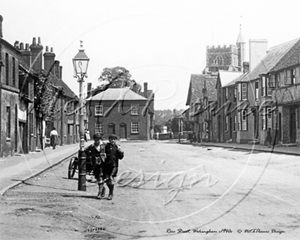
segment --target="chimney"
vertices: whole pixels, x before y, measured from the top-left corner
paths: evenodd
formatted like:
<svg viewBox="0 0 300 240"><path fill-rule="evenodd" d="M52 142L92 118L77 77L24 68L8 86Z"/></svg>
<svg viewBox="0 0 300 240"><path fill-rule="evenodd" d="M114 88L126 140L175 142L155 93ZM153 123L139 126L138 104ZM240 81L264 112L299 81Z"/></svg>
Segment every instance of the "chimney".
<svg viewBox="0 0 300 240"><path fill-rule="evenodd" d="M44 66L45 74L48 74L49 70L50 72L51 67L53 64L55 60L53 59L55 59L55 55L52 51L54 50L51 48L51 52L50 53L49 49L47 45L46 48L44 55L43 53L44 59ZM54 71L51 72L54 73Z"/></svg>
<svg viewBox="0 0 300 240"><path fill-rule="evenodd" d="M146 81L144 84L144 97L147 98L148 98L148 84Z"/></svg>
<svg viewBox="0 0 300 240"><path fill-rule="evenodd" d="M57 59L55 62L54 69L54 73L57 78L60 79L60 63Z"/></svg>
<svg viewBox="0 0 300 240"><path fill-rule="evenodd" d="M32 66L31 66L34 72L39 74L42 70L42 63L43 61L42 56L43 46L41 45L40 38L38 38L38 46L36 43L36 39L34 36L31 47L30 48L32 55Z"/></svg>
<svg viewBox="0 0 300 240"><path fill-rule="evenodd" d="M32 54L29 48L29 44L27 43L26 42L25 49L23 49L23 43L21 43L19 47L22 57L23 60L26 64L28 68L31 66L32 56Z"/></svg>
<svg viewBox="0 0 300 240"><path fill-rule="evenodd" d="M60 76L59 77L61 81L62 79L62 70L63 66L60 66Z"/></svg>
<svg viewBox="0 0 300 240"><path fill-rule="evenodd" d="M88 82L90 83L87 83L87 98L91 97L92 95L92 83Z"/></svg>
<svg viewBox="0 0 300 240"><path fill-rule="evenodd" d="M260 62L265 56L267 52L268 48L268 40L264 39L250 39L249 42L249 71L252 71Z"/></svg>
<svg viewBox="0 0 300 240"><path fill-rule="evenodd" d="M19 41L15 41L14 46L15 48L19 50L20 48L20 46Z"/></svg>
<svg viewBox="0 0 300 240"><path fill-rule="evenodd" d="M245 73L249 72L249 62L243 62L243 73Z"/></svg>
<svg viewBox="0 0 300 240"><path fill-rule="evenodd" d="M3 31L2 26L3 18L0 14L0 38L3 38Z"/></svg>

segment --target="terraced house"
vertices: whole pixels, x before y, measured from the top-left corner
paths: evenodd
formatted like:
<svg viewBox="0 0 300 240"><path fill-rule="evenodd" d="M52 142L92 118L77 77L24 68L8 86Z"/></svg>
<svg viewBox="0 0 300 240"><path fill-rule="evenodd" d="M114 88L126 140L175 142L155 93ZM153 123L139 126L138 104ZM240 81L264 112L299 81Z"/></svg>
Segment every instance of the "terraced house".
<svg viewBox="0 0 300 240"><path fill-rule="evenodd" d="M237 143L247 143L251 141L256 141L262 144L264 144L267 134L267 130L270 129L272 134L272 139L279 140L281 138L280 134L287 131L282 129L282 123L283 117L272 98L272 94L276 87L276 83L286 87L289 86L291 81L289 77L293 76L295 85L298 80L297 69L292 68L294 75L289 75L288 70L281 70L279 75L270 73L275 72L273 69L279 70L278 65L279 67L283 60L288 58L289 53L296 51L297 45L300 39L297 39L281 44L270 49L266 55L255 68L237 81L237 90L238 100L237 104L238 116L237 120L238 124L237 131ZM292 109L296 109L297 103L296 103Z"/></svg>
<svg viewBox="0 0 300 240"><path fill-rule="evenodd" d="M66 115L64 111L66 102L73 101L68 107L70 111L75 108L78 102L78 98L62 80L62 67L55 58L55 54L46 47L46 51L43 57L43 48L40 38L34 38L31 45L16 41L13 46L3 38L3 29L2 22L3 18L0 15L0 96L1 100L0 109L0 130L1 134L0 153L0 157L13 155L17 153L26 153L44 148L50 130L53 126L57 127L59 135L59 145L68 144L78 141L78 118L76 114Z"/></svg>
<svg viewBox="0 0 300 240"><path fill-rule="evenodd" d="M300 143L300 39L292 41L292 46L276 65L269 71L269 78L274 88L272 94L272 100L277 107L276 111L273 111L274 118L276 119L273 125L277 131L277 137L278 141L284 144L295 143Z"/></svg>

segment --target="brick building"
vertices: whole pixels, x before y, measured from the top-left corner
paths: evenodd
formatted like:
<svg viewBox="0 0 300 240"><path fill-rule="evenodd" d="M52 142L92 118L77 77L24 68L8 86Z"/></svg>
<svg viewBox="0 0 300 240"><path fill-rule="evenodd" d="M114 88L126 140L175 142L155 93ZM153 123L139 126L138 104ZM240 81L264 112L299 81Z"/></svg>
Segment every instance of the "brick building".
<svg viewBox="0 0 300 240"><path fill-rule="evenodd" d="M1 101L0 108L0 130L1 134L0 151L0 156L8 156L17 153L27 153L44 147L46 138L49 136L49 129L56 125L58 129L60 140L60 144L67 144L77 141L79 133L75 131L78 117L77 114L67 116L64 111L65 103L71 100L70 109L77 107L78 99L66 84L62 80L62 67L59 62L54 60L55 54L49 52L47 47L43 59L43 47L39 37L37 42L35 37L31 45L16 41L13 45L7 42L3 37L2 17L0 15L0 97ZM45 97L46 94L48 98L44 102L44 107L49 114L42 119L37 108L41 105L40 99ZM41 91L39 96L39 89L46 86L47 90ZM47 84L44 83L47 79Z"/></svg>
<svg viewBox="0 0 300 240"><path fill-rule="evenodd" d="M0 110L0 129L1 137L0 152L0 156L4 156L13 155L18 149L18 118L19 96L19 66L20 52L13 47L10 43L3 39L3 34L2 23L3 19L0 14L0 97L1 101Z"/></svg>
<svg viewBox="0 0 300 240"><path fill-rule="evenodd" d="M154 104L154 96L151 90L147 90L147 83L144 83L144 92L139 94L127 88L109 88L103 92L98 93L98 94L87 99L88 128L91 135L98 132L103 134L103 138L107 139L110 134L117 134L121 139L136 140L150 140L150 130L153 126Z"/></svg>
<svg viewBox="0 0 300 240"><path fill-rule="evenodd" d="M188 121L192 124L193 128L193 132L196 137L198 141L209 141L214 139L216 132L215 125L212 112L213 107L216 101L216 78L210 75L204 74L192 74L190 79L190 83L187 98L186 105L189 106L189 110Z"/></svg>
<svg viewBox="0 0 300 240"><path fill-rule="evenodd" d="M234 79L238 78L243 72L236 72L219 70L217 80L216 86L217 92L217 108L215 111L215 117L217 120L217 135L216 142L233 141L235 138L235 133L233 134L235 128L234 124L236 119L236 111L234 111L234 105L236 105L236 93L235 86L233 83Z"/></svg>

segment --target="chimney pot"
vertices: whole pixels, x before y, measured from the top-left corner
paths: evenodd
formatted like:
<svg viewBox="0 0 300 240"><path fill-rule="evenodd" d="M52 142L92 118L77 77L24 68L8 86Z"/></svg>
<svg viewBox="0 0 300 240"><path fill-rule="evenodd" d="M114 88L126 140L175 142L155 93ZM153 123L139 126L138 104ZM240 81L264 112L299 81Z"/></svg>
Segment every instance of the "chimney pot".
<svg viewBox="0 0 300 240"><path fill-rule="evenodd" d="M243 73L245 73L249 72L249 62L243 62Z"/></svg>
<svg viewBox="0 0 300 240"><path fill-rule="evenodd" d="M148 98L148 84L146 81L144 84L144 97L147 98Z"/></svg>
<svg viewBox="0 0 300 240"><path fill-rule="evenodd" d="M52 46L50 51L53 52L53 48Z"/></svg>
<svg viewBox="0 0 300 240"><path fill-rule="evenodd" d="M45 52L49 52L48 46L46 46L46 48Z"/></svg>
<svg viewBox="0 0 300 240"><path fill-rule="evenodd" d="M41 45L41 39L42 38L38 37L38 45Z"/></svg>
<svg viewBox="0 0 300 240"><path fill-rule="evenodd" d="M19 41L15 41L14 46L16 49L19 49Z"/></svg>
<svg viewBox="0 0 300 240"><path fill-rule="evenodd" d="M32 45L35 46L36 44L36 39L37 38L33 37Z"/></svg>
<svg viewBox="0 0 300 240"><path fill-rule="evenodd" d="M24 43L20 43L20 50L24 50Z"/></svg>
<svg viewBox="0 0 300 240"><path fill-rule="evenodd" d="M25 50L29 50L29 45L30 44L26 43L25 48Z"/></svg>
<svg viewBox="0 0 300 240"><path fill-rule="evenodd" d="M90 83L87 83L87 97L88 99L91 95L92 97L92 83L88 82Z"/></svg>

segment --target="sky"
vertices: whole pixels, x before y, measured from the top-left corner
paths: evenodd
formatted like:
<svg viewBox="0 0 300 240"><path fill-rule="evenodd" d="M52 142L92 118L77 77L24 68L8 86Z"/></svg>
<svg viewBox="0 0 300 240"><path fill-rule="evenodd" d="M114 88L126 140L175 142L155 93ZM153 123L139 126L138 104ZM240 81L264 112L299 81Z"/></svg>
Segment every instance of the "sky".
<svg viewBox="0 0 300 240"><path fill-rule="evenodd" d="M121 66L129 70L133 79L143 86L144 81L148 83L148 88L155 92L155 109L185 109L190 78L191 74L200 74L206 65L206 47L214 45L227 45L236 43L241 23L243 35L246 41L246 60L248 60L248 45L249 39L267 39L269 48L300 37L299 25L300 21L300 0L252 0L248 1L244 0L139 0L32 0L0 0L0 14L3 18L3 38L13 45L15 41L31 44L33 37L40 37L42 45L52 47L58 61L63 68L63 80L77 95L79 91L79 85L74 75L72 59L77 53L82 39L86 55L90 58L87 78L84 83L91 82L94 88L99 84L98 79L103 69L107 67Z"/></svg>

